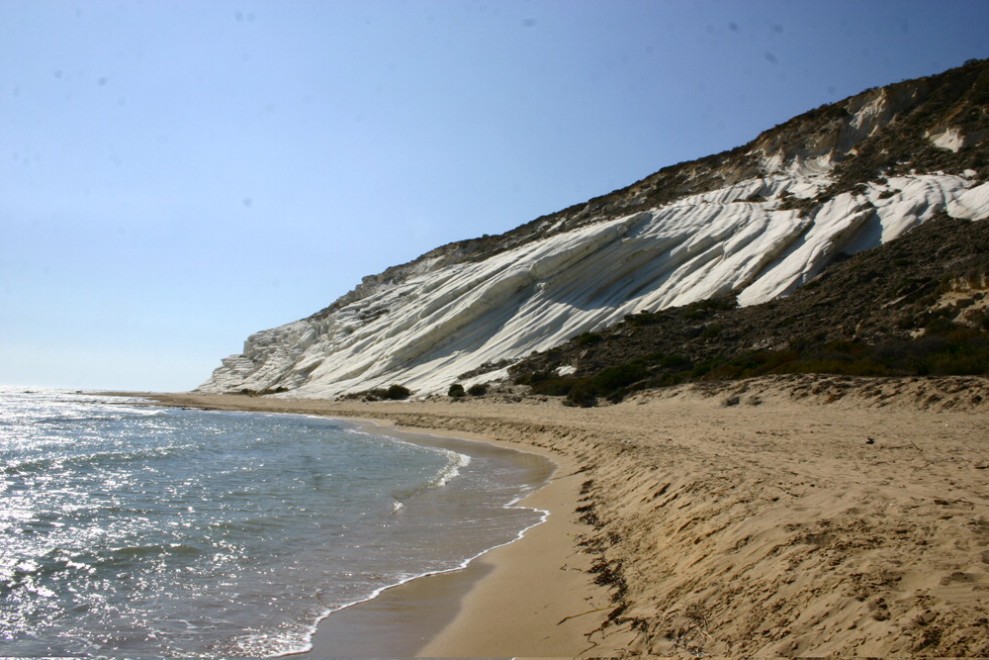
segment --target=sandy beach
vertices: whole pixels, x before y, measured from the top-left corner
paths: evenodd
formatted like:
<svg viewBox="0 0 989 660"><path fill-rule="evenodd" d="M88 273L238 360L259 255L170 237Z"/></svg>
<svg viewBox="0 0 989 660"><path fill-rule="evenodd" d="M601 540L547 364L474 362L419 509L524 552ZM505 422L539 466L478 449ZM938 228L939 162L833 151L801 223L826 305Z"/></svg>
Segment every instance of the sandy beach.
<svg viewBox="0 0 989 660"><path fill-rule="evenodd" d="M889 379L796 376L667 389L639 394L620 404L587 409L564 407L559 401L496 395L464 402L338 402L235 396L169 395L160 399L173 405L294 412L358 418L497 442L548 456L559 466L549 485L532 497L531 505L551 511L548 522L532 530L520 541L489 553L461 572L420 579L326 620L315 649L324 655L472 656L745 655L989 655L989 378ZM360 646L370 620L398 625L388 650Z"/></svg>

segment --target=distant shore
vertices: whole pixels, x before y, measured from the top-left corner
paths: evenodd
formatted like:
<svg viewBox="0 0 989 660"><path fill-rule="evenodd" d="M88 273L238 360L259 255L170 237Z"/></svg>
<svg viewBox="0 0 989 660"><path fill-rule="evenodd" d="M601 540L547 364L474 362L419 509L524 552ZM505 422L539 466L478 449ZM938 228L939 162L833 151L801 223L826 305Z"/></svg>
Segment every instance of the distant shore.
<svg viewBox="0 0 989 660"><path fill-rule="evenodd" d="M709 386L685 386L640 394L618 405L586 409L563 407L558 400L498 400L358 403L237 396L153 395L168 405L300 413L383 420L400 426L498 442L549 456L560 466L550 485L534 495L532 505L552 511L549 522L530 531L523 540L488 553L463 572L419 580L386 593L368 617L390 616L417 631L413 609L425 602L446 613L423 623L408 655L432 656L673 654L756 655L989 655L989 437L989 378L889 379L796 376L768 378ZM355 607L347 626L357 632L364 614ZM315 652L335 653L328 645Z"/></svg>

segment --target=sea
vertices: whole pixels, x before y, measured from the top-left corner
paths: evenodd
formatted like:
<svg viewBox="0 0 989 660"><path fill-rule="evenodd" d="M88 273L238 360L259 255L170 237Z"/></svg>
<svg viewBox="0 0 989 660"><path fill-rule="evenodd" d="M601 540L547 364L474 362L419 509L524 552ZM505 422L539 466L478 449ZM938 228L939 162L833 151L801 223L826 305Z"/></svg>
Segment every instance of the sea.
<svg viewBox="0 0 989 660"><path fill-rule="evenodd" d="M1 387L0 392L0 656L282 656L309 650L318 622L344 608L376 597L384 590L422 576L459 569L487 550L516 540L547 515L518 503L547 480L553 466L544 458L469 441L386 434L346 421L301 415L225 412L159 407L146 400L62 391Z"/></svg>

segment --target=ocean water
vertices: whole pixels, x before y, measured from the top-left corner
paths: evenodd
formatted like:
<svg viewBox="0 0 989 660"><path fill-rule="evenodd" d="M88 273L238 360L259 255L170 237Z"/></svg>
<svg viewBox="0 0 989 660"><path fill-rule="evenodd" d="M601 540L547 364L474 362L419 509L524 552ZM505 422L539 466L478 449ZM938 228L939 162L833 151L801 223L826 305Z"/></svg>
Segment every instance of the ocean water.
<svg viewBox="0 0 989 660"><path fill-rule="evenodd" d="M542 458L464 441L422 438L402 439L373 434L343 421L303 416L221 412L151 407L143 401L60 392L0 388L0 656L131 655L192 656L279 656L307 650L318 621L337 610L374 597L384 589L426 574L457 569L485 550L512 541L545 514L515 504L548 477L551 465Z"/></svg>

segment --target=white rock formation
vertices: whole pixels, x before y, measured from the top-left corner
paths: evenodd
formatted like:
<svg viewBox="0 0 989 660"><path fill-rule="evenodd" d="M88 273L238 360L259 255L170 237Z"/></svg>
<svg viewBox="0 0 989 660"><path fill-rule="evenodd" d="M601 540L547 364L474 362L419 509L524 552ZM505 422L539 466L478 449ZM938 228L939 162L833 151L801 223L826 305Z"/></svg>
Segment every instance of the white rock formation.
<svg viewBox="0 0 989 660"><path fill-rule="evenodd" d="M884 184L872 184L864 192L839 194L805 217L781 207L787 191L797 198L813 197L828 184L827 176L779 174L742 182L656 208L536 240L479 261L436 266L419 262L403 280L376 284L372 293L326 313L251 335L241 355L228 357L200 389L206 392L287 390L297 396L328 397L399 383L421 395L444 392L462 373L550 348L578 334L616 322L628 314L680 305L736 291L741 305L757 304L789 293L816 275L838 252L855 253L889 241L941 211L972 219L989 217L989 185L974 186L965 176L923 175L891 178ZM505 374L493 369L461 382L489 381Z"/></svg>
<svg viewBox="0 0 989 660"><path fill-rule="evenodd" d="M664 170L621 191L527 225L485 243L444 246L410 263L367 278L357 289L311 317L251 335L242 354L226 358L200 390L208 392L283 392L283 396L331 397L393 384L405 385L418 396L443 392L457 380L465 385L503 378L506 365L536 350L546 350L582 332L598 329L639 311L652 311L734 292L742 305L753 305L794 292L841 253L852 254L888 242L940 212L972 220L989 218L989 184L980 183L973 169L957 175L934 172L861 182L850 191L821 197L841 163L856 164L862 145L885 136L884 130L921 103L935 79L871 90L832 106L819 108L762 134L747 147ZM943 119L925 134L925 141L955 155L983 141L987 132L970 123L967 136ZM958 106L944 117L963 116Z"/></svg>

